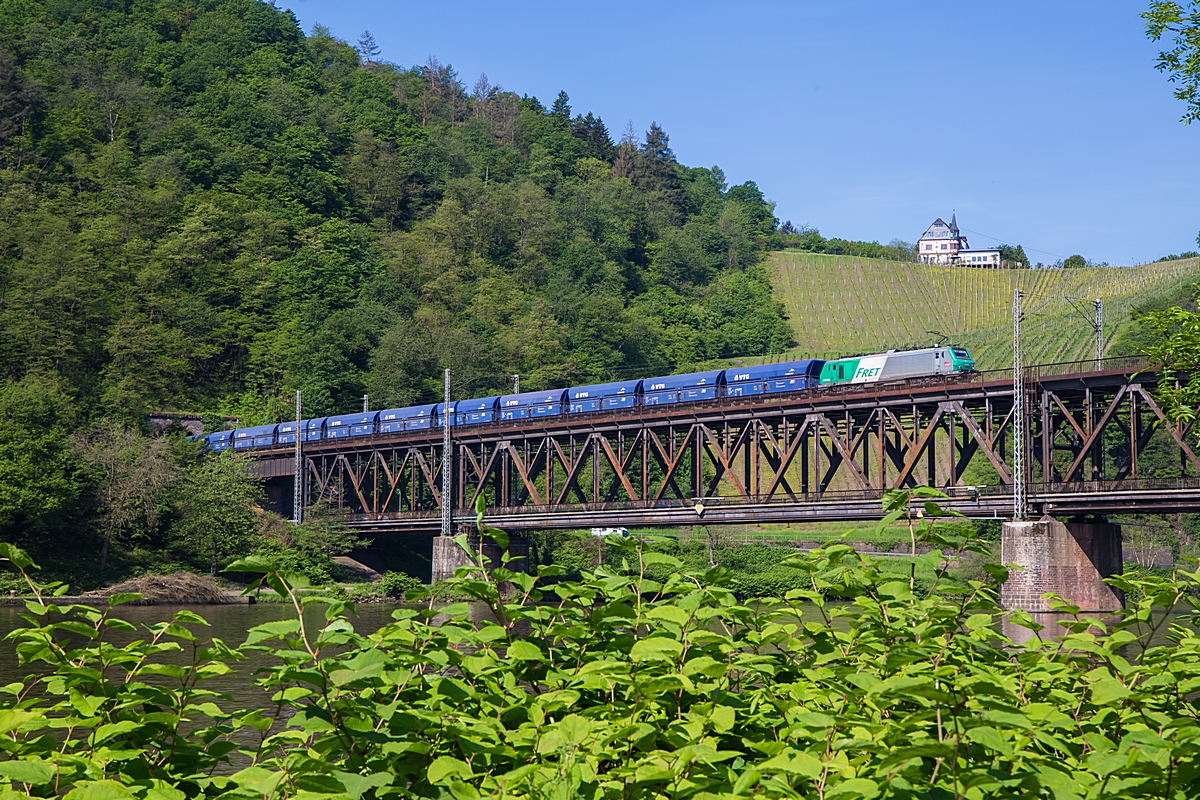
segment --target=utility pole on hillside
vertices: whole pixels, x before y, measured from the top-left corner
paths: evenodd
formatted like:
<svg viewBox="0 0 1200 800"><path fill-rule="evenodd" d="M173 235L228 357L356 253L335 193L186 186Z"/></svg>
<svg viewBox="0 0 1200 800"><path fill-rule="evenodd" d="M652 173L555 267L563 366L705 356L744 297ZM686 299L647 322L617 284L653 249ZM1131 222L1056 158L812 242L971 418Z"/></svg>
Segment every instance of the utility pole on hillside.
<svg viewBox="0 0 1200 800"><path fill-rule="evenodd" d="M362 398L363 404L363 412L366 413L369 411L369 395L364 394Z"/></svg>
<svg viewBox="0 0 1200 800"><path fill-rule="evenodd" d="M1079 315L1089 322L1095 337L1095 367L1098 371L1103 357L1103 305L1101 299L1092 300L1093 312L1090 316L1082 306L1070 297L1066 297L1067 302L1074 308Z"/></svg>
<svg viewBox="0 0 1200 800"><path fill-rule="evenodd" d="M520 377L519 374L514 374L509 377L512 377L514 383L513 386L513 394L519 394L519 381Z"/></svg>
<svg viewBox="0 0 1200 800"><path fill-rule="evenodd" d="M1014 288L1013 305L1013 343L1014 349L1013 368L1013 521L1023 521L1027 510L1025 470L1025 393L1021 339L1021 323L1022 317L1021 304L1022 294L1019 288Z"/></svg>
<svg viewBox="0 0 1200 800"><path fill-rule="evenodd" d="M301 391L297 390L295 394L295 431L294 464L293 521L297 525L302 522L303 490L303 470L302 449L303 431L301 427L302 421L302 408Z"/></svg>

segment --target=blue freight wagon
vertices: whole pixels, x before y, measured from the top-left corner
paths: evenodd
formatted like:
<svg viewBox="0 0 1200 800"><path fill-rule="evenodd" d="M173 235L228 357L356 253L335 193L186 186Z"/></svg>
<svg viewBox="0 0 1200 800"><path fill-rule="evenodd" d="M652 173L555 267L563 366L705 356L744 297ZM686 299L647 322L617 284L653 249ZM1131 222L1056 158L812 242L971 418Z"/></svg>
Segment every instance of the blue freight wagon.
<svg viewBox="0 0 1200 800"><path fill-rule="evenodd" d="M440 403L434 406L434 426L441 427L448 424L451 428L457 426L456 411L457 403L449 403L448 412L445 403Z"/></svg>
<svg viewBox="0 0 1200 800"><path fill-rule="evenodd" d="M233 431L226 430L209 433L205 438L209 448L217 452L227 449L231 446Z"/></svg>
<svg viewBox="0 0 1200 800"><path fill-rule="evenodd" d="M276 443L280 445L295 444L299 426L303 423L292 422L279 423L276 435Z"/></svg>
<svg viewBox="0 0 1200 800"><path fill-rule="evenodd" d="M545 391L521 393L501 397L499 401L500 419L505 420L514 420L555 416L563 413L567 391L562 389Z"/></svg>
<svg viewBox="0 0 1200 800"><path fill-rule="evenodd" d="M373 435L377 430L379 412L368 412L361 415L361 418L356 422L352 422L351 427L351 436Z"/></svg>
<svg viewBox="0 0 1200 800"><path fill-rule="evenodd" d="M331 416L325 420L325 439L347 438L350 432L349 415L342 415L338 416Z"/></svg>
<svg viewBox="0 0 1200 800"><path fill-rule="evenodd" d="M420 430L432 427L437 416L437 406L419 406L385 410L379 412L379 433L394 433L406 430Z"/></svg>
<svg viewBox="0 0 1200 800"><path fill-rule="evenodd" d="M643 380L643 401L645 406L714 400L720 397L725 384L725 370L717 370L689 374L665 376Z"/></svg>
<svg viewBox="0 0 1200 800"><path fill-rule="evenodd" d="M376 432L376 425L379 412L358 412L356 413L333 416L326 419L326 438L341 438L349 436L358 436L371 435Z"/></svg>
<svg viewBox="0 0 1200 800"><path fill-rule="evenodd" d="M638 403L643 391L643 381L639 379L630 381L606 383L572 388L568 390L569 413L574 414L595 412L603 410L610 410L634 408Z"/></svg>
<svg viewBox="0 0 1200 800"><path fill-rule="evenodd" d="M802 360L798 361L759 365L726 370L726 396L731 397L751 396L779 392L797 391L820 385L820 374L825 362L821 360Z"/></svg>
<svg viewBox="0 0 1200 800"><path fill-rule="evenodd" d="M455 405L455 424L460 426L490 423L496 421L498 412L500 397L490 397L458 401Z"/></svg>
<svg viewBox="0 0 1200 800"><path fill-rule="evenodd" d="M326 419L324 418L305 420L301 422L303 437L303 441L318 441L324 438L325 425Z"/></svg>
<svg viewBox="0 0 1200 800"><path fill-rule="evenodd" d="M257 447L271 446L275 443L276 424L237 429L233 433L233 445L235 450L247 449Z"/></svg>

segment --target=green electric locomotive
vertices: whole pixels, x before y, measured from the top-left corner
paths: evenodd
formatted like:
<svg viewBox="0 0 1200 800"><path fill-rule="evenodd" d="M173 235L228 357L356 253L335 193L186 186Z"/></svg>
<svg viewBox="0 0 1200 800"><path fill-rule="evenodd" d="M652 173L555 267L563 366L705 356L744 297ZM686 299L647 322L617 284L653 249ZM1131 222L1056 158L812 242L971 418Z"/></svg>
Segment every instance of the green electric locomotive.
<svg viewBox="0 0 1200 800"><path fill-rule="evenodd" d="M974 360L965 348L942 346L906 351L889 350L885 353L858 356L826 361L820 374L820 385L887 382L914 378L964 373L974 371Z"/></svg>

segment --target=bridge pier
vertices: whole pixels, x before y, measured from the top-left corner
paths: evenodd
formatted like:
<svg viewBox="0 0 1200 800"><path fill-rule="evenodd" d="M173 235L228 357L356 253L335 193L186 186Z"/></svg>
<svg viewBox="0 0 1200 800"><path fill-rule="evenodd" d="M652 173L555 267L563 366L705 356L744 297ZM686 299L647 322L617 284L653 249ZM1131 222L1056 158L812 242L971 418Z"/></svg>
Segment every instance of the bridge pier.
<svg viewBox="0 0 1200 800"><path fill-rule="evenodd" d="M1103 579L1122 572L1121 526L1103 522L1066 522L1046 517L1040 520L1003 523L1001 542L1001 563L1023 568L1011 570L1008 580L1001 589L1001 606L1009 610L1020 609L1029 612L1053 611L1042 595L1052 592L1088 613L1119 611L1124 605L1123 592L1103 583Z"/></svg>
<svg viewBox="0 0 1200 800"><path fill-rule="evenodd" d="M433 582L443 581L453 576L456 568L473 564L471 557L451 537L438 535L433 538L432 577ZM467 535L468 545L472 551L483 555L485 564L489 571L501 565L502 549L489 538L482 540L475 527L471 524L460 526L460 532ZM518 532L509 532L509 552L512 557L508 565L509 570L524 571L528 569L529 546L528 538Z"/></svg>

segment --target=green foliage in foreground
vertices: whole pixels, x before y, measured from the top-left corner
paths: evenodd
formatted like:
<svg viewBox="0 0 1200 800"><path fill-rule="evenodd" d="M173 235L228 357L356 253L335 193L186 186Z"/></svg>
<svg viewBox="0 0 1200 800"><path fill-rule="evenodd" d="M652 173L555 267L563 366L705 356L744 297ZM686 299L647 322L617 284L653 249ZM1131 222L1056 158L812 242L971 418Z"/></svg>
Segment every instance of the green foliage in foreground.
<svg viewBox="0 0 1200 800"><path fill-rule="evenodd" d="M621 553L621 562L545 588L542 575L467 566L444 588L479 601L440 608L396 610L391 623L367 636L354 631L342 603L253 558L239 563L294 603L298 617L255 627L240 650L203 635L204 620L189 611L140 631L117 616L118 596L106 610L56 604L47 585L29 606L29 626L10 635L33 676L4 688L0 719L4 797L65 795L74 798L294 797L299 798L470 797L697 798L1030 798L1194 797L1200 789L1200 730L1194 693L1200 682L1200 646L1191 592L1200 587L1200 572L1118 583L1145 598L1108 627L1077 614L1060 640L1040 635L1019 647L996 632L996 595L986 584L953 582L946 569L971 545L921 534L946 552L947 565L926 597L842 544L792 559L811 585L769 602L740 604L717 571L652 580L646 572L678 563L634 540ZM261 674L262 708L243 710L205 686L252 650L274 654L278 665ZM1189 609L1169 622L1170 647L1150 647L1154 626L1181 603ZM32 566L22 552L6 545L2 555L24 572ZM825 606L826 593L855 596L852 606ZM506 580L517 590L505 600L499 589Z"/></svg>

